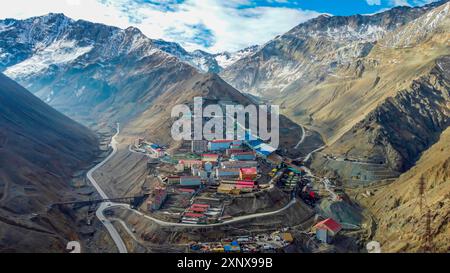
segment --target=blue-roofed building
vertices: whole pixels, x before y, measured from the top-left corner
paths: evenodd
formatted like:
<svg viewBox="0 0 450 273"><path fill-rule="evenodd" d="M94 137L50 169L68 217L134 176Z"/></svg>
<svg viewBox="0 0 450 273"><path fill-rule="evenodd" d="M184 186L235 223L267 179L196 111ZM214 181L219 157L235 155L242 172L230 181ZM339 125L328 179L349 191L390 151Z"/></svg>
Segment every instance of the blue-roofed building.
<svg viewBox="0 0 450 273"><path fill-rule="evenodd" d="M247 142L247 144L250 148L255 149L260 145L264 142L263 141L258 139L259 140L251 140Z"/></svg>
<svg viewBox="0 0 450 273"><path fill-rule="evenodd" d="M269 145L263 142L263 141L259 139L257 140L251 140L246 142L249 147L253 150L260 156L264 158L268 157L270 155L274 152L276 151L276 149Z"/></svg>

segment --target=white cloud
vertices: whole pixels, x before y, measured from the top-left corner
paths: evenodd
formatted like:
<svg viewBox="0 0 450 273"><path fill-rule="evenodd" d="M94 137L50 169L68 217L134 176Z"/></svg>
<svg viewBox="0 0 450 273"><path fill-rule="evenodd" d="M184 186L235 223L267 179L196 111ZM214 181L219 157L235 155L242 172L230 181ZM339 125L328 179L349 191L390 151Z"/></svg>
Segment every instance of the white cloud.
<svg viewBox="0 0 450 273"><path fill-rule="evenodd" d="M238 4L247 4L248 0L231 0L227 1L215 0L187 0L180 4L176 4L175 1L158 1L160 5L144 3L134 0L19 0L15 0L0 9L0 18L26 18L53 12L61 12L74 19L82 19L125 28L131 25L139 28L145 34L151 38L158 38L178 42L188 50L203 49L211 52L232 51L256 44L262 44L277 35L287 31L301 22L319 15L317 12L291 8L275 7L258 7L242 9L235 8ZM198 29L192 28L199 25L208 30L214 35L214 44L208 48L201 45L196 37ZM166 4L170 9L162 8L161 4Z"/></svg>
<svg viewBox="0 0 450 273"><path fill-rule="evenodd" d="M391 0L393 6L410 6L410 5L407 0Z"/></svg>
<svg viewBox="0 0 450 273"><path fill-rule="evenodd" d="M381 0L366 0L367 4L370 5L381 5Z"/></svg>

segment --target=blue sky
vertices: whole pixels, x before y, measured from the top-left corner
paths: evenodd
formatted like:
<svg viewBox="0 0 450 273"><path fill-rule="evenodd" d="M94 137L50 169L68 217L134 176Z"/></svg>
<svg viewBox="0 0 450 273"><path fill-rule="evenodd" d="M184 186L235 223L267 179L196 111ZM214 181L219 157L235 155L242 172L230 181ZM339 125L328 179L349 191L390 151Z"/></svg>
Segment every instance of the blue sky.
<svg viewBox="0 0 450 273"><path fill-rule="evenodd" d="M284 7L308 10L313 10L322 13L344 16L358 14L370 14L378 12L382 10L396 6L413 6L426 4L433 1L419 0L299 0L295 1L272 0L274 1L266 0L255 0L243 5L240 8L245 8L261 6L276 7Z"/></svg>
<svg viewBox="0 0 450 273"><path fill-rule="evenodd" d="M61 12L75 19L82 19L125 28L129 26L135 26L150 38L161 39L178 42L188 50L201 49L210 52L235 51L256 44L263 44L278 35L286 32L298 24L324 13L335 15L371 14L399 5L415 6L433 2L431 0L283 0L135 0L11 0L0 9L0 18L26 18L45 14L51 12Z"/></svg>

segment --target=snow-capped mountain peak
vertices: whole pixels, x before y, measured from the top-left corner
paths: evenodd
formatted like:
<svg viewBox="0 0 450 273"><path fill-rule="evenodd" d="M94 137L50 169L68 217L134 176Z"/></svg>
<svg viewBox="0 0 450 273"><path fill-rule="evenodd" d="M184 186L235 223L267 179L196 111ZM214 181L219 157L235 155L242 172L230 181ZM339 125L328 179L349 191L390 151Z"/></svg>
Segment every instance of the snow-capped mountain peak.
<svg viewBox="0 0 450 273"><path fill-rule="evenodd" d="M254 45L238 51L232 53L228 52L226 52L215 54L215 58L218 63L222 68L226 68L233 64L237 61L254 53L259 50L260 47L258 45Z"/></svg>

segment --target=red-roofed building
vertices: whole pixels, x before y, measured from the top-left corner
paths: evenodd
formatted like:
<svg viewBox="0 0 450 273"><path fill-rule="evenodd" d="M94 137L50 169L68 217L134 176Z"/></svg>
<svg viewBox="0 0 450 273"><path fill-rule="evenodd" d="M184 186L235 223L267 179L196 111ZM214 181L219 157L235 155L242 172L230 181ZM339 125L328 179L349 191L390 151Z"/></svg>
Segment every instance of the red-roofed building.
<svg viewBox="0 0 450 273"><path fill-rule="evenodd" d="M195 192L195 190L194 189L186 188L178 188L177 190L181 193L194 194Z"/></svg>
<svg viewBox="0 0 450 273"><path fill-rule="evenodd" d="M217 139L219 140L213 140L210 142L215 143L233 143L233 140L221 139Z"/></svg>
<svg viewBox="0 0 450 273"><path fill-rule="evenodd" d="M242 180L255 180L257 176L257 168L255 167L251 167L253 168L241 168L240 170L240 174L239 178Z"/></svg>
<svg viewBox="0 0 450 273"><path fill-rule="evenodd" d="M184 217L195 218L201 218L206 216L204 214L194 213L193 213L188 212L184 214Z"/></svg>
<svg viewBox="0 0 450 273"><path fill-rule="evenodd" d="M325 243L329 243L332 242L333 238L337 235L342 228L342 227L339 223L334 220L330 218L327 219L322 221L318 223L313 227L313 231L315 231L317 239Z"/></svg>
<svg viewBox="0 0 450 273"><path fill-rule="evenodd" d="M205 213L208 209L209 208L197 207L190 207L189 210L190 212L199 213Z"/></svg>
<svg viewBox="0 0 450 273"><path fill-rule="evenodd" d="M207 204L193 204L192 207L195 207L208 208L211 206Z"/></svg>
<svg viewBox="0 0 450 273"><path fill-rule="evenodd" d="M238 185L245 186L249 186L253 187L255 186L255 182L253 181L244 181L238 180L236 184Z"/></svg>
<svg viewBox="0 0 450 273"><path fill-rule="evenodd" d="M239 149L235 149L229 148L231 149L227 149L226 152L226 156L230 156L234 153L240 152L244 152L244 150L237 148Z"/></svg>

